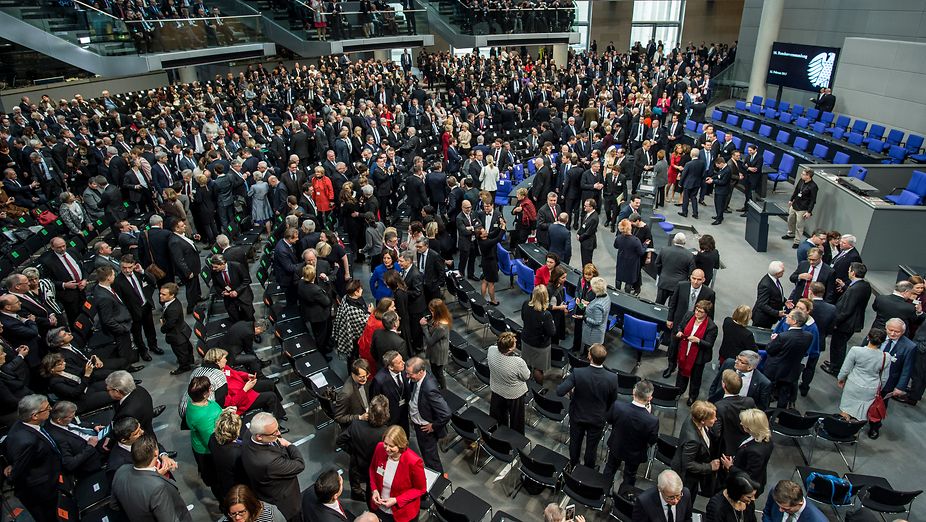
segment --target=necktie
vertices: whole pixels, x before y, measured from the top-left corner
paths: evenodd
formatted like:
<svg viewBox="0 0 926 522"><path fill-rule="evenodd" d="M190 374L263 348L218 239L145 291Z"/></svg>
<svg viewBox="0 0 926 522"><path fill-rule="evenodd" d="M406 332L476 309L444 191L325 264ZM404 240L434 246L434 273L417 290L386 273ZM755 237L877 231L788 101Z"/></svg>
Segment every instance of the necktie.
<svg viewBox="0 0 926 522"><path fill-rule="evenodd" d="M231 287L231 284L228 272L229 271L225 270L223 271L223 275L226 286Z"/></svg>
<svg viewBox="0 0 926 522"><path fill-rule="evenodd" d="M810 272L811 278L806 281L804 291L803 289L802 297L807 298L810 292L810 288L813 282L815 271L816 273L816 266L812 266Z"/></svg>
<svg viewBox="0 0 926 522"><path fill-rule="evenodd" d="M131 283L133 288L136 292L141 300L143 305L145 304L145 300L136 279L133 274L129 279Z"/></svg>
<svg viewBox="0 0 926 522"><path fill-rule="evenodd" d="M745 377L745 373L740 371L737 371L737 374L741 379Z"/></svg>
<svg viewBox="0 0 926 522"><path fill-rule="evenodd" d="M401 373L395 375L395 381L397 385L397 387L401 390L403 386L402 384Z"/></svg>
<svg viewBox="0 0 926 522"><path fill-rule="evenodd" d="M885 352L890 355L894 355L892 351L894 346L894 341L893 339L889 339L885 347Z"/></svg>
<svg viewBox="0 0 926 522"><path fill-rule="evenodd" d="M73 281L81 281L80 273L76 267L71 261L69 255L65 253L61 258L71 276Z"/></svg>
<svg viewBox="0 0 926 522"><path fill-rule="evenodd" d="M783 291L780 282L780 280L776 278L775 280L776 286L779 291L779 292L783 297Z"/></svg>
<svg viewBox="0 0 926 522"><path fill-rule="evenodd" d="M674 516L672 510L672 506L668 504L666 504L666 516L667 522L674 522Z"/></svg>
<svg viewBox="0 0 926 522"><path fill-rule="evenodd" d="M112 294L115 299L119 302L122 303L122 301L120 297L110 288L109 290Z"/></svg>
<svg viewBox="0 0 926 522"><path fill-rule="evenodd" d="M698 292L698 290L693 288L691 291L688 304L688 310L693 310L697 298Z"/></svg>
<svg viewBox="0 0 926 522"><path fill-rule="evenodd" d="M797 517L796 516L794 513L789 513L786 518L786 522L796 522Z"/></svg>
<svg viewBox="0 0 926 522"><path fill-rule="evenodd" d="M427 252L426 252L421 255L419 263L419 270L423 273L425 270L426 262L426 258Z"/></svg>
<svg viewBox="0 0 926 522"><path fill-rule="evenodd" d="M46 430L40 426L39 430L41 434L45 437L57 454L58 453L60 456L60 451L57 445Z"/></svg>

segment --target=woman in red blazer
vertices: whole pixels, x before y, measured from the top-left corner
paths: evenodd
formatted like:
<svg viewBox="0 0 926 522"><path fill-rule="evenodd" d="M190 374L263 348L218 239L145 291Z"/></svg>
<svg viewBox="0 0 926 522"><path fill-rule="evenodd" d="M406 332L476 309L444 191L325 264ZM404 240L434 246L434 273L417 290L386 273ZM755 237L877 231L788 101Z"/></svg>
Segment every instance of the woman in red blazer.
<svg viewBox="0 0 926 522"><path fill-rule="evenodd" d="M408 438L403 428L393 425L388 428L383 437L383 442L377 444L369 470L372 495L369 504L371 511L381 516L391 514L391 519L400 522L416 520L420 510L420 499L426 492L427 488L423 460L415 453L408 449Z"/></svg>

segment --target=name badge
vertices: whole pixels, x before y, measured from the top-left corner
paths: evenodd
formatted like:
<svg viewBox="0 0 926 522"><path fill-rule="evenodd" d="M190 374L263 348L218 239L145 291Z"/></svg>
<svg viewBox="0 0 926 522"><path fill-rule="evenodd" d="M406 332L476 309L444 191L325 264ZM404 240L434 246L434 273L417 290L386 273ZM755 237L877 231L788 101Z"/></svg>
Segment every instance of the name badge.
<svg viewBox="0 0 926 522"><path fill-rule="evenodd" d="M400 407L405 405L406 404L406 400L404 399L400 399L398 404Z"/></svg>
<svg viewBox="0 0 926 522"><path fill-rule="evenodd" d="M378 468L377 466L376 473L379 475L384 476L385 471L383 467L381 466L379 466Z"/></svg>

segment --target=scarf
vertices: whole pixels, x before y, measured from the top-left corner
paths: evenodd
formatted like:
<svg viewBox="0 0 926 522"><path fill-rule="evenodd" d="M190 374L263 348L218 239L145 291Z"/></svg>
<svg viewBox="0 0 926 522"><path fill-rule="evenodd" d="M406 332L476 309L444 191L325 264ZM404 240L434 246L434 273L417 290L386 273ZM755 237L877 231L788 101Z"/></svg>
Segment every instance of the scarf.
<svg viewBox="0 0 926 522"><path fill-rule="evenodd" d="M693 313L691 317L682 331L684 338L679 342L678 355L679 374L684 377L690 377L691 373L699 352L699 344L688 342L688 337L693 335L700 339L703 339L708 322L707 316L695 331L694 328L696 321L696 317Z"/></svg>

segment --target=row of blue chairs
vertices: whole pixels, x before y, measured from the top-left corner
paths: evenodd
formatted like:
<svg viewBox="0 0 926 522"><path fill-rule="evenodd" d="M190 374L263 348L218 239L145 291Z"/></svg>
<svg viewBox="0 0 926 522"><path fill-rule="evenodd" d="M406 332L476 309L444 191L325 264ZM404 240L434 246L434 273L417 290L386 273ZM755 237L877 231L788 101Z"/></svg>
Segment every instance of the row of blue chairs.
<svg viewBox="0 0 926 522"><path fill-rule="evenodd" d="M891 129L885 138L886 126L871 123L857 118L854 122L846 115L837 116L833 113L810 108L806 109L800 105L791 105L787 102L776 103L774 99L766 99L764 105L761 97L755 96L752 103L747 106L745 101L736 101L735 106L738 110L747 111L786 123L810 130L821 135L829 135L860 147L867 147L874 152L883 153L886 149L889 158L882 163L903 163L908 157L918 163L926 163L926 154L919 153L924 143L924 136L910 134L905 141L905 133L897 129Z"/></svg>

